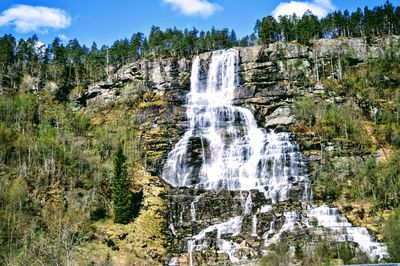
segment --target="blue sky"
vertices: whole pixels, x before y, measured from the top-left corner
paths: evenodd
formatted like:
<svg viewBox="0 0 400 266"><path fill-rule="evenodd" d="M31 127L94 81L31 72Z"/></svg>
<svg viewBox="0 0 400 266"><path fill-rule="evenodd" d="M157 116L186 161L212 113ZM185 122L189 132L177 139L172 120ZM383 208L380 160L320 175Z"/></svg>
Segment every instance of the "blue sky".
<svg viewBox="0 0 400 266"><path fill-rule="evenodd" d="M142 32L147 35L151 26L156 25L163 29L176 26L181 29L195 27L200 30L207 30L214 26L219 29L226 27L235 30L238 38L252 33L255 21L265 16L296 12L298 13L307 8L321 15L327 12L338 9L342 10L346 9L353 10L358 6L363 7L367 5L371 7L384 4L385 0L362 0L358 1L350 0L256 0L107 0L28 0L23 1L9 0L0 0L0 35L11 33L18 38L27 38L36 33L42 42L49 43L58 35L66 42L70 39L77 38L81 43L89 45L94 41L99 45L106 44L110 45L114 40L129 37L135 32ZM395 4L398 0L390 1Z"/></svg>

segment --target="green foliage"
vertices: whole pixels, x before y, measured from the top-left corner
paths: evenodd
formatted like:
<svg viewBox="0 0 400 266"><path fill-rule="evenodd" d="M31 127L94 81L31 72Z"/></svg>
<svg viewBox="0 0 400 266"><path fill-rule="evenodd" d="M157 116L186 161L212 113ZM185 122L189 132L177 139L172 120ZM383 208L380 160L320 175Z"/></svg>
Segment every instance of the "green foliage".
<svg viewBox="0 0 400 266"><path fill-rule="evenodd" d="M384 240L388 248L391 257L391 261L396 262L400 261L400 208L398 207L399 208L395 209L391 215L386 223L385 222L383 237L384 235Z"/></svg>
<svg viewBox="0 0 400 266"><path fill-rule="evenodd" d="M303 265L332 265L333 259L340 263L348 264L352 264L358 260L363 255L356 253L355 247L347 243L339 242L334 242L323 240L314 245L307 245L303 246L303 256L301 259ZM361 262L369 262L368 259ZM337 263L333 263L335 265Z"/></svg>
<svg viewBox="0 0 400 266"><path fill-rule="evenodd" d="M355 251L346 243L339 243L337 246L337 258L343 260L343 262L348 265L355 256Z"/></svg>
<svg viewBox="0 0 400 266"><path fill-rule="evenodd" d="M322 177L320 180L320 184L322 188L322 195L320 198L322 201L327 202L332 202L338 199L342 190L342 186L337 184L339 182L336 182L331 179L328 178L330 177Z"/></svg>
<svg viewBox="0 0 400 266"><path fill-rule="evenodd" d="M314 266L327 265L337 265L337 263L344 264L365 263L369 262L368 257L358 251L355 245L350 243L330 241L325 239L322 239L315 243L314 242L310 243L299 240L295 243L295 256L291 257L288 252L289 248L288 244L284 241L283 241L271 246L271 251L260 260L260 265L288 265L300 263L302 265Z"/></svg>
<svg viewBox="0 0 400 266"><path fill-rule="evenodd" d="M267 17L266 17L261 20L257 20L255 27L255 30L258 34L258 43L261 44L266 44L277 41L278 40L277 31L277 26L278 26L277 22L273 16L269 16Z"/></svg>
<svg viewBox="0 0 400 266"><path fill-rule="evenodd" d="M316 173L315 172L316 177L313 181L314 199L316 200L320 200L331 203L338 199L341 194L344 187L344 176L346 176L346 171L343 171L343 165L339 164L335 164L336 158L332 158L328 156L324 156L326 157L321 161L321 165Z"/></svg>
<svg viewBox="0 0 400 266"><path fill-rule="evenodd" d="M57 36L49 46L41 45L36 35L25 40L21 39L17 42L13 36L9 34L0 37L0 85L13 91L20 90L23 86L30 90L37 91L52 86L50 82L55 82L58 86L58 98L65 101L69 93L77 86L83 86L102 79L123 65L143 58L164 57L189 57L198 53L237 46L246 46L258 44L267 44L277 41L297 41L309 45L313 39L323 37L333 38L346 36L351 37L364 37L370 40L372 37L399 34L400 16L400 7L396 7L388 1L382 6L375 7L371 10L367 8L350 13L349 11L336 11L319 20L312 12L307 12L300 17L294 16L281 16L277 21L273 16L268 16L256 21L253 33L238 40L234 30L213 28L208 31L199 31L195 28L180 30L173 28L162 30L156 26L152 26L148 36L140 32L134 33L131 37L115 41L110 47L106 46L98 47L96 43L92 44L90 48L80 44L78 40L74 39L65 44ZM338 51L339 63L348 66L358 62L351 62L352 57ZM387 54L388 60L384 60L382 66L387 70L391 69L391 62L390 57L397 53L393 52ZM341 79L342 74L340 69L338 74ZM336 72L331 68L331 73Z"/></svg>
<svg viewBox="0 0 400 266"><path fill-rule="evenodd" d="M338 137L344 137L348 139L356 141L361 138L360 121L360 115L357 111L357 105L350 103L339 106L331 104L326 105L323 116L320 122L320 132L325 139L331 140Z"/></svg>
<svg viewBox="0 0 400 266"><path fill-rule="evenodd" d="M128 174L126 164L126 158L124 154L121 145L117 151L114 161L114 172L111 184L112 188L113 202L114 222L119 223L126 224L130 222L132 218L131 200L130 189L130 184L128 178Z"/></svg>
<svg viewBox="0 0 400 266"><path fill-rule="evenodd" d="M339 205L345 212L348 205L341 200L354 203L362 202L360 206L352 205L355 221L360 220L363 224L367 224L377 232L381 233L384 218L382 214L383 210L388 211L398 208L400 201L400 163L399 146L400 127L399 120L400 108L399 99L400 79L398 74L400 70L400 59L397 53L399 46L393 41L385 51L382 58L369 60L364 64L355 63L350 61L354 56L345 52L341 54L341 63L343 67L343 79L335 79L335 74L321 75L321 81L325 90L320 97L312 97L312 100L305 97L296 100L294 111L298 121L293 127L294 131L303 136L304 142L300 144L308 149L311 154L321 154L320 164L316 168L311 168L313 185L314 199ZM351 262L364 262L366 257L356 253ZM331 68L323 73L332 73ZM323 263L319 261L316 265Z"/></svg>
<svg viewBox="0 0 400 266"><path fill-rule="evenodd" d="M396 150L387 160L377 162L374 157L370 157L365 160L351 163L347 167L349 169L337 169L337 167L323 165L319 171L318 178L316 182L320 187L315 195L315 199L321 199L325 201L331 201L337 199L342 192L344 188L348 188L352 192L347 196L354 200L365 199L370 199L375 208L392 208L400 205L400 195L399 191L400 187L400 151ZM345 179L351 182L346 187Z"/></svg>
<svg viewBox="0 0 400 266"><path fill-rule="evenodd" d="M0 246L0 265L11 265L48 265L57 264L64 265L76 263L78 246L93 238L93 231L90 227L91 222L111 216L111 193L109 176L112 176L112 155L120 141L124 141L127 146L126 153L131 159L125 166L133 170L141 164L141 148L133 127L132 115L124 115L122 119L117 118L114 123L94 125L89 114L73 110L67 105L56 100L53 94L46 92L40 92L36 94L23 93L13 96L0 96L0 233ZM143 196L142 191L134 194L133 212L137 213Z"/></svg>
<svg viewBox="0 0 400 266"><path fill-rule="evenodd" d="M298 120L305 121L307 125L307 126L312 127L316 124L317 120L317 117L319 117L319 106L321 105L316 104L308 98L305 98L295 102L294 106L296 115Z"/></svg>
<svg viewBox="0 0 400 266"><path fill-rule="evenodd" d="M289 264L290 260L288 256L288 252L289 248L287 243L282 241L278 243L273 245L269 254L261 258L259 265L262 266L284 266Z"/></svg>
<svg viewBox="0 0 400 266"><path fill-rule="evenodd" d="M314 198L326 202L331 202L336 200L343 192L345 188L350 191L347 195L348 199L358 200L363 199L369 199L375 209L389 208L393 208L400 205L400 195L399 191L400 187L400 151L396 150L386 161L377 161L375 157L367 157L367 159L350 162L346 164L338 162L336 166L329 162L339 159L336 157L330 158L328 155L323 161L323 163L316 174L317 178L314 181Z"/></svg>
<svg viewBox="0 0 400 266"><path fill-rule="evenodd" d="M374 7L372 10L367 7L363 10L360 8L350 14L349 10L332 12L325 17L320 19L309 11L304 13L300 18L296 14L280 16L277 21L274 17L269 16L257 21L254 29L258 36L258 44L267 44L271 42L279 40L284 41L296 41L307 44L314 38L327 37L335 38L340 37L361 37L370 38L380 36L395 34L399 34L399 28L394 25L400 25L400 19L398 15L400 12L400 7L395 7L388 0L384 5Z"/></svg>
<svg viewBox="0 0 400 266"><path fill-rule="evenodd" d="M67 44L63 44L60 38L56 37L49 46L41 45L36 35L26 40L22 39L17 42L13 36L9 34L0 37L0 85L15 92L23 87L30 90L37 91L51 86L50 82L55 82L58 86L57 95L59 100L66 100L69 94L75 87L84 86L104 78L112 72L123 65L141 59L139 58L156 56L163 57L175 57L190 56L198 53L217 49L228 48L238 45L238 41L235 32L227 29L217 30L213 28L206 32L199 32L196 28L181 30L168 28L164 32L158 27L153 26L148 37L141 33L134 33L130 39L117 40L109 47L104 45L99 49L94 42L90 48L80 44L77 39L70 40ZM249 45L242 42L242 45Z"/></svg>
<svg viewBox="0 0 400 266"><path fill-rule="evenodd" d="M297 119L304 122L304 126L312 130L322 140L330 141L335 140L342 140L351 141L363 145L368 145L368 139L363 138L361 132L361 113L357 106L351 102L345 103L341 105L324 102L314 102L308 99L301 99L295 102L295 112Z"/></svg>
<svg viewBox="0 0 400 266"><path fill-rule="evenodd" d="M399 191L400 185L400 151L396 150L387 160L377 162L375 158L372 157L361 163L351 176L355 185L352 196L354 199L365 198L372 198L375 208L391 208L399 206L400 202L400 195Z"/></svg>

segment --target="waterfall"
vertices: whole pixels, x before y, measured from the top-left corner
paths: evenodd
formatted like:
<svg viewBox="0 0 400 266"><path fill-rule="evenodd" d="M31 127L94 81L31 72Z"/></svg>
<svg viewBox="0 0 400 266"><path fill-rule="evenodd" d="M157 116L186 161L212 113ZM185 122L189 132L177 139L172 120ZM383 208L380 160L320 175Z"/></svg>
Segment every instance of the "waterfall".
<svg viewBox="0 0 400 266"><path fill-rule="evenodd" d="M252 231L251 235L256 237L258 236L257 231L257 216L255 213L252 217L252 228L251 233Z"/></svg>
<svg viewBox="0 0 400 266"><path fill-rule="evenodd" d="M213 53L207 74L207 79L205 83L200 80L202 76L199 57L194 58L191 76L191 89L188 95L187 112L187 117L189 121L189 128L169 155L163 170L163 179L172 185L180 187L184 186L209 189L247 190L269 188L265 192L267 196L275 200L285 200L291 184L296 181L304 180L304 172L300 154L297 150L297 146L291 141L289 133L268 133L257 126L255 118L249 109L233 105L234 95L239 82L238 73L239 54L237 50L231 49L226 51L217 51ZM199 159L193 153L188 147L193 148L196 142L201 146Z"/></svg>
<svg viewBox="0 0 400 266"><path fill-rule="evenodd" d="M361 249L374 258L382 258L388 254L384 246L374 241L365 228L355 228L343 217L339 216L337 209L315 208L310 205L305 215L290 211L284 213L284 225L278 228L273 220L267 232L257 227L257 215L272 211L273 207L269 205L262 206L255 214L252 209L252 197L251 190L258 190L274 203L286 200L294 185L303 183L304 193L301 199L307 204L311 204L310 182L307 174L305 162L296 142L292 138L290 133L269 131L258 127L254 115L249 109L234 105L235 92L239 85L239 52L234 49L213 52L206 73L199 57L194 58L190 80L191 88L187 97L186 114L189 122L188 129L169 154L163 169L162 178L174 187L186 187L209 190L218 190L222 189L240 191L242 210L241 215L233 217L224 222L212 225L191 236L188 241L187 250L190 255L190 265L193 261L193 251L205 249L210 245L206 235L216 231L216 242L220 252L227 253L232 263L239 262L240 258L235 255L240 248L239 244L222 237L228 234L235 236L241 234L241 228L245 216L252 215L250 235L255 236L260 233L267 246L278 241L282 232L295 230L298 224L310 226L308 219L313 217L318 220L318 225L332 229L346 228L340 231L341 241L353 241L359 244ZM196 206L203 198L197 195L190 205L191 222L196 222ZM242 191L248 191L247 197L242 196ZM182 224L182 210L180 219Z"/></svg>
<svg viewBox="0 0 400 266"><path fill-rule="evenodd" d="M191 203L191 221L196 221L196 211L195 204L200 200L201 196L196 196L194 200Z"/></svg>

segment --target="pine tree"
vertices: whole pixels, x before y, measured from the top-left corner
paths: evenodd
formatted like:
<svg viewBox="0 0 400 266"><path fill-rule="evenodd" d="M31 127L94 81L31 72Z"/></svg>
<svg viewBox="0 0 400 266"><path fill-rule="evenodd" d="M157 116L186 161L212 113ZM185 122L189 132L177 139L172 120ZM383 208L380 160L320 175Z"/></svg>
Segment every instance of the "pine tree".
<svg viewBox="0 0 400 266"><path fill-rule="evenodd" d="M15 57L16 41L14 37L10 34L9 35L5 35L2 37L0 37L0 86L11 86L13 77L12 73L13 73L12 69L15 63L16 58Z"/></svg>
<svg viewBox="0 0 400 266"><path fill-rule="evenodd" d="M132 218L131 202L131 198L129 186L128 174L126 164L126 158L123 152L122 147L119 147L116 154L114 161L114 174L112 180L112 191L114 211L114 222L117 223L125 224L129 223Z"/></svg>

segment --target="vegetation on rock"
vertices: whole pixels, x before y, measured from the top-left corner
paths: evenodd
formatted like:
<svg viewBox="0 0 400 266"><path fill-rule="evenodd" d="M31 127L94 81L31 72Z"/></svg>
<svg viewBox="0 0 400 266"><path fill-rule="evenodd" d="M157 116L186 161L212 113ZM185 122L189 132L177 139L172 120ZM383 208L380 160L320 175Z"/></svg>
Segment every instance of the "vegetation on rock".
<svg viewBox="0 0 400 266"><path fill-rule="evenodd" d="M116 262L160 264L164 262L168 247L165 214L167 207L162 197L166 187L156 176L150 176L145 169L156 168L180 133L176 125L186 123L172 120L181 114L173 108L181 104L172 93L150 92L154 88L143 81L128 89L136 96L121 94L117 101L102 102L102 108L90 107L78 109L77 104L69 102L73 95L86 90L88 84L104 79L125 63L169 57L177 58L215 49L269 43L279 41L277 54L262 54L262 60L272 60L251 72L248 85L261 84L264 90L254 92L268 95L270 76L277 75L277 80L286 79L290 90L283 102L293 102L293 112L297 120L291 128L299 140L302 149L309 158L315 201L336 206L355 224L365 226L387 243L393 261L399 260L400 152L400 69L399 44L383 37L399 33L400 8L386 2L383 6L352 12L335 12L320 20L308 12L302 17L282 17L277 21L270 17L257 21L255 33L238 40L234 32L226 29L199 32L195 29L185 30L152 28L149 37L137 32L130 40L118 40L110 47L94 45L89 49L74 39L65 45L57 38L48 46L39 47L37 36L17 41L9 33L0 38L0 253L0 265L107 264ZM361 37L370 43L381 44L383 56L360 60L354 56L355 51L348 47L342 47L326 57L310 59L312 67L307 66L299 55L303 47L307 52L317 47L317 38ZM305 261L307 265L320 265L324 263L361 263L366 261L352 245L322 243L308 248L305 241L295 251L296 259ZM267 265L281 265L288 263L287 244L277 244L263 261ZM294 47L298 48L292 55L285 54ZM124 143L124 153L117 145ZM112 223L113 212L116 222L126 225ZM142 96L145 85L148 93ZM272 92L270 101L276 101ZM106 83L107 89L115 84ZM180 85L172 88L177 91Z"/></svg>
<svg viewBox="0 0 400 266"><path fill-rule="evenodd" d="M338 242L330 240L319 240L318 242L304 243L305 239L297 239L297 241L294 252L289 250L288 242L284 239L270 247L269 254L263 257L260 261L260 266L274 266L295 265L299 264L308 266L333 265L363 264L370 263L369 257L364 254L359 253L354 245L349 243Z"/></svg>
<svg viewBox="0 0 400 266"><path fill-rule="evenodd" d="M143 196L153 198L152 202L146 203L147 212L150 211L155 223L159 219L157 215L159 192L147 189L141 190L145 183L144 178L142 149L139 137L135 132L134 114L129 107L115 107L104 112L87 110L83 111L75 110L68 104L58 101L55 93L44 91L36 94L22 93L12 96L0 96L0 240L2 247L0 250L0 264L9 265L19 265L86 264L92 262L106 262L108 253L114 259L127 253L126 249L114 250L107 244L112 237L104 233L113 214L112 201L111 178L113 174L113 155L121 141L125 143L126 165L129 175L129 179L134 181L131 185L134 204L132 210L138 210ZM120 233L137 237L150 228L143 226L143 230L139 233L128 227ZM155 250L162 252L161 244L155 244ZM130 261L141 260L137 257L130 256ZM162 222L160 228L150 229L155 232L162 229ZM131 242L130 237L120 241ZM151 233L150 238L159 239ZM137 247L138 252L144 247ZM141 252L142 257L147 252Z"/></svg>
<svg viewBox="0 0 400 266"><path fill-rule="evenodd" d="M220 30L213 28L207 32L199 31L195 28L181 30L169 28L163 31L158 26L152 26L148 37L139 32L132 35L130 39L125 38L114 42L110 47L103 45L100 49L95 42L90 48L85 45L81 45L77 39L70 40L65 46L57 36L48 46L42 44L35 35L25 40L21 39L17 41L10 33L0 37L0 86L20 91L26 89L36 91L44 89L56 89L58 98L65 99L76 86L83 86L109 77L112 72L125 64L133 62L143 58L168 57L179 57L190 56L204 52L236 46L249 46L267 44L278 41L295 41L305 44L310 44L313 39L322 38L359 37L371 39L400 33L400 8L387 1L381 6L377 6L372 9L366 7L351 13L347 10L330 13L326 17L319 19L310 12L306 12L302 17L290 16L282 16L277 20L271 16L266 17L256 22L253 33L238 40L234 31L226 28Z"/></svg>
<svg viewBox="0 0 400 266"><path fill-rule="evenodd" d="M311 162L314 197L317 201L330 203L337 206L340 210L348 214L348 218L355 224L364 226L378 234L378 238L382 238L383 227L394 231L394 226L384 225L388 214L394 208L398 208L400 195L400 147L399 143L400 125L399 115L400 111L400 81L398 75L400 69L399 44L391 44L381 58L370 59L364 64L352 64L344 57L341 64L343 74L342 78L333 79L332 74L335 67L329 71L320 71L320 81L324 89L322 93L311 97L307 94L296 98L294 112L298 120L292 127L293 131L297 134L303 150L310 156L321 155L321 159L318 164ZM395 262L397 253L391 248L390 252ZM339 69L339 61L335 66ZM393 220L386 222L393 224Z"/></svg>
<svg viewBox="0 0 400 266"><path fill-rule="evenodd" d="M396 262L400 261L400 208L398 207L390 216L386 224L385 225L383 234L385 242L386 242L391 255L392 255L392 260Z"/></svg>

